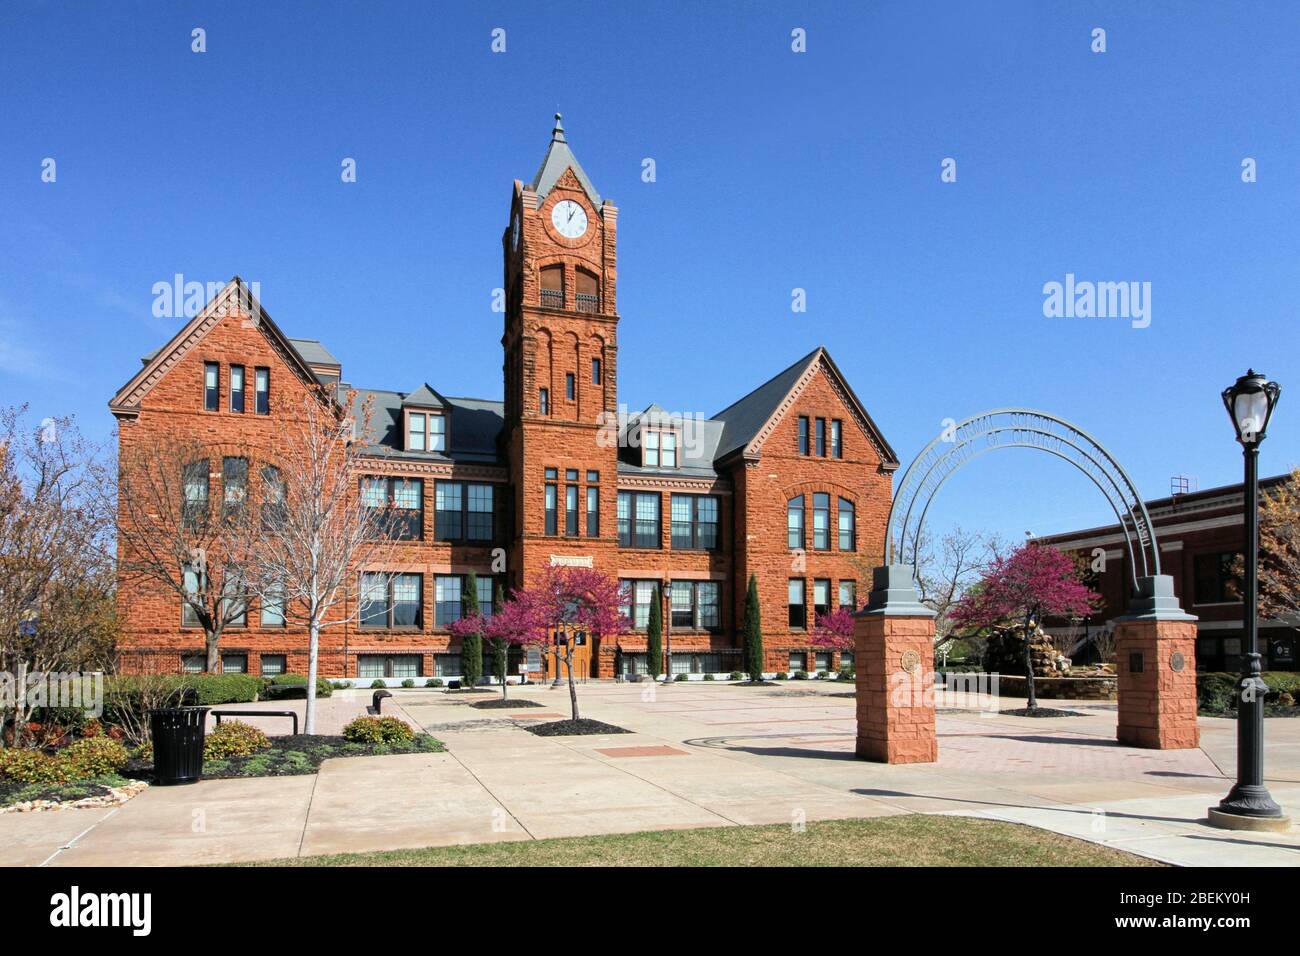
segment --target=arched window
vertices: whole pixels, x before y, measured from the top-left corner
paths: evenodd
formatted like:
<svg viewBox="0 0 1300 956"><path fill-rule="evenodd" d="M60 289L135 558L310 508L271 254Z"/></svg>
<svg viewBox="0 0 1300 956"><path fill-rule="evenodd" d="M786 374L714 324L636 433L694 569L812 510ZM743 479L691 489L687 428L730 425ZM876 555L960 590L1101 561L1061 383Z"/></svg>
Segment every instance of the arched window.
<svg viewBox="0 0 1300 956"><path fill-rule="evenodd" d="M829 495L825 493L814 493L813 522L813 550L829 550L829 516L830 512Z"/></svg>
<svg viewBox="0 0 1300 956"><path fill-rule="evenodd" d="M854 506L852 502L841 497L837 501L838 511L838 549L843 552L856 551L855 528L855 519Z"/></svg>
<svg viewBox="0 0 1300 956"><path fill-rule="evenodd" d="M562 264L542 267L540 271L540 304L545 307L563 309L564 305L564 269Z"/></svg>
<svg viewBox="0 0 1300 956"><path fill-rule="evenodd" d="M597 276L579 268L576 272L576 307L578 311L594 313L599 312L599 284Z"/></svg>
<svg viewBox="0 0 1300 956"><path fill-rule="evenodd" d="M803 495L789 499L787 509L788 547L793 550L802 549L804 545L804 506Z"/></svg>

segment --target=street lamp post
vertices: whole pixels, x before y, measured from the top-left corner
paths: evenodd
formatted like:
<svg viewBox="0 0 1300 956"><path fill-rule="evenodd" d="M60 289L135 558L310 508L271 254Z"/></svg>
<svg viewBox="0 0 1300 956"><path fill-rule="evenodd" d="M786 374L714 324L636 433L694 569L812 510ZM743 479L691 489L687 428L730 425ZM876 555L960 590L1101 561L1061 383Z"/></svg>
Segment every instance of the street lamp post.
<svg viewBox="0 0 1300 956"><path fill-rule="evenodd" d="M666 611L663 615L665 647L665 677L664 682L666 686L673 680L672 669L671 640L672 582L669 578L665 583L665 595Z"/></svg>
<svg viewBox="0 0 1300 956"><path fill-rule="evenodd" d="M563 686L563 682L561 678L561 664L562 662L560 649L562 645L566 645L568 638L562 626L557 626L555 640L555 677L552 683L552 687L559 687Z"/></svg>
<svg viewBox="0 0 1300 956"><path fill-rule="evenodd" d="M1286 829L1290 823L1263 783L1263 716L1267 686L1261 678L1261 656L1258 649L1257 594L1258 548L1258 452L1280 393L1280 386L1251 369L1221 394L1244 452L1244 538L1243 627L1246 649L1242 665L1237 713L1237 781L1218 807L1209 809L1210 824L1229 829Z"/></svg>

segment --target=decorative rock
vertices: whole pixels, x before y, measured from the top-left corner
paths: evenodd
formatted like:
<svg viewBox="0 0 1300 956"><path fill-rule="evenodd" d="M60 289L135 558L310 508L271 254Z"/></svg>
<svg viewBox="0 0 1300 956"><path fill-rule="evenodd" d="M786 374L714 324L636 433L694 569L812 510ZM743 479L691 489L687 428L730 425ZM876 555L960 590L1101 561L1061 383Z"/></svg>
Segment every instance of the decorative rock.
<svg viewBox="0 0 1300 956"><path fill-rule="evenodd" d="M147 789L149 785L143 781L134 781L122 787L109 788L109 793L70 801L61 801L43 800L27 801L0 808L0 813L55 812L71 809L82 809L105 808L120 805Z"/></svg>

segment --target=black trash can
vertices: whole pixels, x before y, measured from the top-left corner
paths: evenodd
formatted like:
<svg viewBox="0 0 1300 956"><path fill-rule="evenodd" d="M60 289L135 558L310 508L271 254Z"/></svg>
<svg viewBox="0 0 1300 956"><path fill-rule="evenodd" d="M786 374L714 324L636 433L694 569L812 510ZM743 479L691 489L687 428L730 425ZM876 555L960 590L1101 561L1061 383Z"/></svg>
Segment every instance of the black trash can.
<svg viewBox="0 0 1300 956"><path fill-rule="evenodd" d="M202 771L206 719L209 707L183 707L156 710L151 713L151 724L154 755L154 771L157 785L177 785L194 783L201 779Z"/></svg>

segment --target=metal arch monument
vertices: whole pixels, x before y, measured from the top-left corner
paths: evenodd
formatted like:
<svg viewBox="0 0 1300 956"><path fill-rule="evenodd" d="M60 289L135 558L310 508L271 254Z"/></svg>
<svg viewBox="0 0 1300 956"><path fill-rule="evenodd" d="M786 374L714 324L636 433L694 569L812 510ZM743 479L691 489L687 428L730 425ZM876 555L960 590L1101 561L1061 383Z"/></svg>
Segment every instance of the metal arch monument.
<svg viewBox="0 0 1300 956"><path fill-rule="evenodd" d="M923 692L933 670L934 612L921 603L914 584L922 529L931 503L948 478L968 462L999 448L1034 448L1071 463L1092 481L1109 503L1126 538L1132 581L1129 612L1115 622L1119 711L1117 737L1122 744L1159 749L1193 748L1200 744L1196 724L1195 659L1196 619L1182 611L1174 594L1173 579L1161 573L1159 548L1149 514L1133 483L1113 455L1084 430L1048 412L1002 407L950 425L916 457L899 481L887 523L883 565L874 570L872 591L854 626L857 673L858 756L893 763L933 762L937 757L933 695Z"/></svg>

